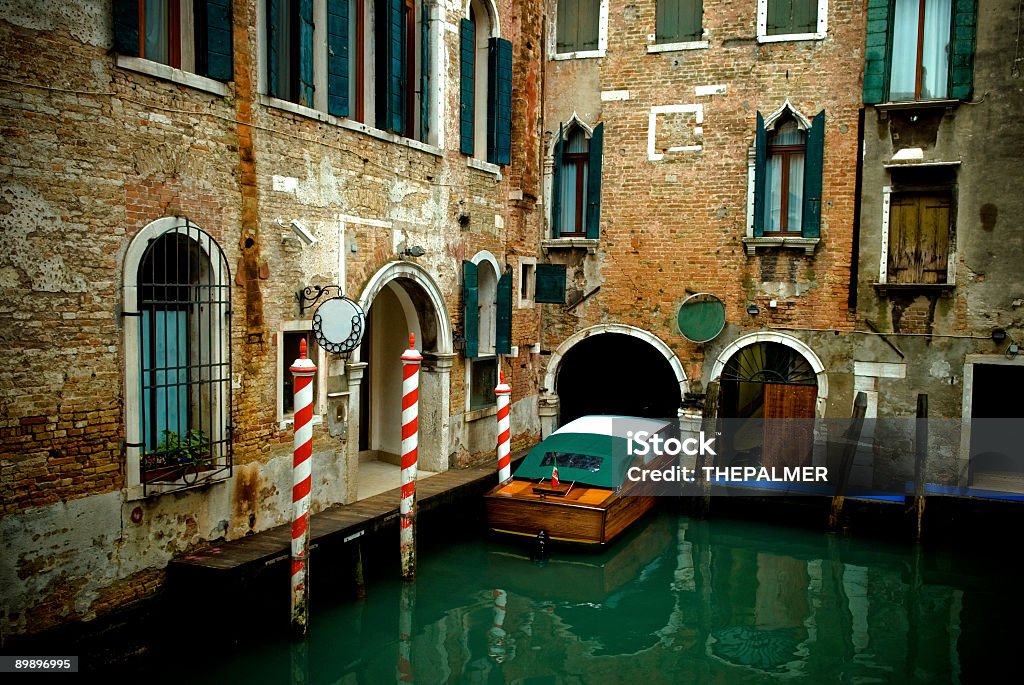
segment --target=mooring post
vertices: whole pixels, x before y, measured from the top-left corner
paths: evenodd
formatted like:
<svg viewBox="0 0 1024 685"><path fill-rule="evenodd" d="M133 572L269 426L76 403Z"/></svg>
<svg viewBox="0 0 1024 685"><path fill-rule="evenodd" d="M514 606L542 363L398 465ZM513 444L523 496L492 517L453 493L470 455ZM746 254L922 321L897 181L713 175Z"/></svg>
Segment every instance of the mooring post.
<svg viewBox="0 0 1024 685"><path fill-rule="evenodd" d="M504 371L499 371L499 382L495 390L497 405L498 436L497 441L498 473L498 484L503 484L511 479L510 458L510 403L511 387L505 382Z"/></svg>
<svg viewBox="0 0 1024 685"><path fill-rule="evenodd" d="M914 500L915 528L915 541L921 541L923 513L925 506L925 480L928 437L928 427L927 423L928 411L928 394L919 394L917 402L917 414L915 436Z"/></svg>
<svg viewBox="0 0 1024 685"><path fill-rule="evenodd" d="M410 333L409 348L402 354L403 374L401 467L400 534L401 572L403 580L413 580L415 576L416 557L415 546L415 495L418 453L418 391L420 366L423 358L416 349L414 333Z"/></svg>
<svg viewBox="0 0 1024 685"><path fill-rule="evenodd" d="M311 497L311 475L313 379L318 367L307 356L307 345L305 340L300 340L299 357L289 368L294 378L294 394L293 489L292 493L293 505L291 551L291 625L293 637L304 638L308 630L308 558L310 537L309 524L309 512Z"/></svg>
<svg viewBox="0 0 1024 685"><path fill-rule="evenodd" d="M357 542L354 547L354 554L355 558L354 563L354 577L356 597L361 600L366 598L366 590L362 550L362 545Z"/></svg>
<svg viewBox="0 0 1024 685"><path fill-rule="evenodd" d="M403 583L401 588L399 614L399 634L398 657L396 671L396 680L400 683L414 683L414 677L411 659L412 647L413 620L415 608L415 585L410 583Z"/></svg>
<svg viewBox="0 0 1024 685"><path fill-rule="evenodd" d="M702 412L701 431L707 436L716 436L716 430L719 399L719 381L712 381L707 384ZM710 512L711 497L710 490L710 482L704 475L704 467L708 466L702 449L695 458L695 476L700 489L695 502L695 515L701 518L707 517Z"/></svg>
<svg viewBox="0 0 1024 685"><path fill-rule="evenodd" d="M856 396L850 425L844 436L843 448L839 462L839 472L836 481L836 489L832 500L828 523L828 528L833 531L838 528L840 517L844 503L846 488L857 450L867 408L867 397L865 392L859 391Z"/></svg>

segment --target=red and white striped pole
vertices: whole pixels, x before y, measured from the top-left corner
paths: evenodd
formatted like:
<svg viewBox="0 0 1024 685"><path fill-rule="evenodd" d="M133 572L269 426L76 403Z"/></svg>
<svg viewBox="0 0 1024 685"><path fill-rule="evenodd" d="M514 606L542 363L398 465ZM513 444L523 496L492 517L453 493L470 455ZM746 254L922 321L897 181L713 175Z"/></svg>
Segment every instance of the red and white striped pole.
<svg viewBox="0 0 1024 685"><path fill-rule="evenodd" d="M293 636L304 638L308 630L308 555L310 538L309 525L309 514L311 495L311 477L313 378L317 370L313 361L307 358L307 343L301 339L299 357L289 368L294 378L294 429L293 486L292 495L293 503L291 557L291 620Z"/></svg>
<svg viewBox="0 0 1024 685"><path fill-rule="evenodd" d="M507 657L507 634L503 627L505 622L507 601L507 592L501 589L496 589L492 592L494 603L494 614L493 625L488 635L489 639L489 656L498 663L502 663Z"/></svg>
<svg viewBox="0 0 1024 685"><path fill-rule="evenodd" d="M418 453L418 396L419 374L422 357L415 347L415 335L410 333L410 346L401 356L403 367L401 486L400 517L400 533L401 573L404 580L414 580L416 563L414 530L415 522L415 494Z"/></svg>
<svg viewBox="0 0 1024 685"><path fill-rule="evenodd" d="M396 681L400 684L414 682L414 677L411 659L412 649L413 618L415 608L415 584L409 583L403 583L400 595L398 662L396 669Z"/></svg>
<svg viewBox="0 0 1024 685"><path fill-rule="evenodd" d="M511 479L510 460L510 402L511 388L505 381L504 372L500 370L499 383L495 389L497 405L498 439L497 437L498 478L499 484L503 484Z"/></svg>

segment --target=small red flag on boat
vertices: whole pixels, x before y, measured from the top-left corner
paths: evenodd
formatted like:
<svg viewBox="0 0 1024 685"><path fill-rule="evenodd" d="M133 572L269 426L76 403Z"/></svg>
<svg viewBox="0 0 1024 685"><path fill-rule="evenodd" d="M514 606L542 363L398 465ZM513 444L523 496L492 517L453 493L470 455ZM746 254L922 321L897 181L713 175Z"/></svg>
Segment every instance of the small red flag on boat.
<svg viewBox="0 0 1024 685"><path fill-rule="evenodd" d="M559 482L557 465L553 467L551 481L552 487L556 489L559 487Z"/></svg>

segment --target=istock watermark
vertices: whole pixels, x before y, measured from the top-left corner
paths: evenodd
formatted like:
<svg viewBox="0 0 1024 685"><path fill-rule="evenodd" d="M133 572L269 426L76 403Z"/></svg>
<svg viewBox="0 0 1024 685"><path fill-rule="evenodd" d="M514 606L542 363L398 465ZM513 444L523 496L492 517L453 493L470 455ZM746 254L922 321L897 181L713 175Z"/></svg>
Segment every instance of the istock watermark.
<svg viewBox="0 0 1024 685"><path fill-rule="evenodd" d="M686 438L681 440L673 437L666 438L657 432L653 434L647 431L628 431L626 435L627 439L627 451L630 456L678 456L682 454L688 456L704 455L709 456L717 456L713 447L716 436L706 436L704 431L700 431L697 437Z"/></svg>

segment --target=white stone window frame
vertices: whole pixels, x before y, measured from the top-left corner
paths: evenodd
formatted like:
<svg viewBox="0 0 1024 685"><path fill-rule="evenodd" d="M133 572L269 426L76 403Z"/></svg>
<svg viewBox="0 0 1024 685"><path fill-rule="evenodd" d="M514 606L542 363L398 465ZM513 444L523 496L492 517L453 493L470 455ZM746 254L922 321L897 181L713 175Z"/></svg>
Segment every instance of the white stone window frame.
<svg viewBox="0 0 1024 685"><path fill-rule="evenodd" d="M890 184L882 187L881 249L879 259L879 285L890 285L894 286L903 284L889 284L887 278L887 268L890 232L891 202L891 197L894 191ZM955 230L957 223L957 216L953 214L950 221L949 242L947 261L947 271L946 282L934 285L941 286L955 286L956 262L956 247ZM922 284L906 284L911 287ZM957 208L955 200L952 207ZM895 190L897 195L901 191Z"/></svg>
<svg viewBox="0 0 1024 685"><path fill-rule="evenodd" d="M665 157L665 153L657 152L655 148L656 138L657 118L659 114L681 114L690 113L694 115L696 125L694 130L694 134L703 138L703 104L680 104L678 105L671 105L651 106L649 114L648 137L647 145L648 161L662 161ZM666 153L699 152L703 150L703 144L699 145L675 146L666 149Z"/></svg>
<svg viewBox="0 0 1024 685"><path fill-rule="evenodd" d="M817 22L816 31L812 33L782 34L776 35L767 35L767 24L768 0L758 0L757 9L757 42L762 43L813 40L823 40L827 35L828 0L818 0Z"/></svg>
<svg viewBox="0 0 1024 685"><path fill-rule="evenodd" d="M166 64L139 57L116 54L115 65L119 68L137 72L223 97L230 94L230 89L225 83L194 73L195 65L195 43L191 38L195 33L193 7L192 2L182 2L179 9L180 23L180 45L181 67L177 68Z"/></svg>
<svg viewBox="0 0 1024 685"><path fill-rule="evenodd" d="M257 57L259 102L265 107L285 111L341 128L359 132L380 140L402 145L440 157L444 155L445 137L444 125L445 109L445 83L441 75L446 73L447 49L444 42L446 27L438 0L425 4L429 17L430 64L419 67L429 66L431 90L429 96L430 126L427 143L347 118L337 117L328 113L327 58L327 0L313 0L314 29L313 33L314 59L314 107L309 107L268 95L269 82L267 70L267 26L266 3L261 0L257 5Z"/></svg>
<svg viewBox="0 0 1024 685"><path fill-rule="evenodd" d="M277 380L276 385L276 413L279 430L286 430L294 424L294 411L285 413L283 391L285 366L295 360L284 360L284 338L286 332L309 332L312 328L312 320L291 320L282 322L275 335L276 339ZM307 355L318 368L315 376L316 392L313 399L313 410L312 425L323 423L326 404L326 371L328 364L327 355L311 336L311 343L307 348Z"/></svg>
<svg viewBox="0 0 1024 685"><path fill-rule="evenodd" d="M553 3L554 12L549 27L549 51L552 60L562 60L596 58L606 57L608 38L609 0L601 0L598 19L598 49L594 50L578 51L563 53L557 52L557 26L558 0Z"/></svg>
<svg viewBox="0 0 1024 685"><path fill-rule="evenodd" d="M141 419L141 385L140 332L134 316L125 318L123 323L124 379L124 392L125 452L125 482L126 500L133 501L145 498L147 493L141 477L141 449L138 445L142 442ZM186 217L170 216L154 220L141 229L130 242L123 261L122 284L122 304L124 312L139 312L139 270L150 243L187 222ZM230 281L230 274L218 272L221 256L205 252L205 241L197 241L197 245L204 251L218 280L226 278ZM221 358L230 359L230 330L225 328L221 344ZM202 227L190 222L190 226L199 231L203 231ZM222 404L220 414L222 418L226 413ZM231 375L232 385L235 388L235 376ZM161 494L155 489L148 494ZM227 425L220 425L221 430L227 429ZM222 311L214 316L223 316Z"/></svg>
<svg viewBox="0 0 1024 685"><path fill-rule="evenodd" d="M478 355L474 358L468 358L465 367L465 411L467 415L467 421L494 415L496 411L496 397L495 404L475 409L471 409L472 381L472 365L479 361L489 361L497 358L494 347L496 327L496 292L497 283L503 273L496 257L490 251L483 250L476 253L470 260L480 269L487 263L493 270L495 290L492 294L489 320L483 311L478 320L478 336L483 334L486 328L490 334L490 345L486 347L484 338L478 338ZM477 292L482 309L484 300L482 289Z"/></svg>
<svg viewBox="0 0 1024 685"><path fill-rule="evenodd" d="M517 290L518 309L532 309L535 305L536 281L536 273L537 257L519 257L518 262L519 262ZM527 293L527 297L522 297L523 289L523 279L526 278L526 266L533 266L531 280L528 284Z"/></svg>

